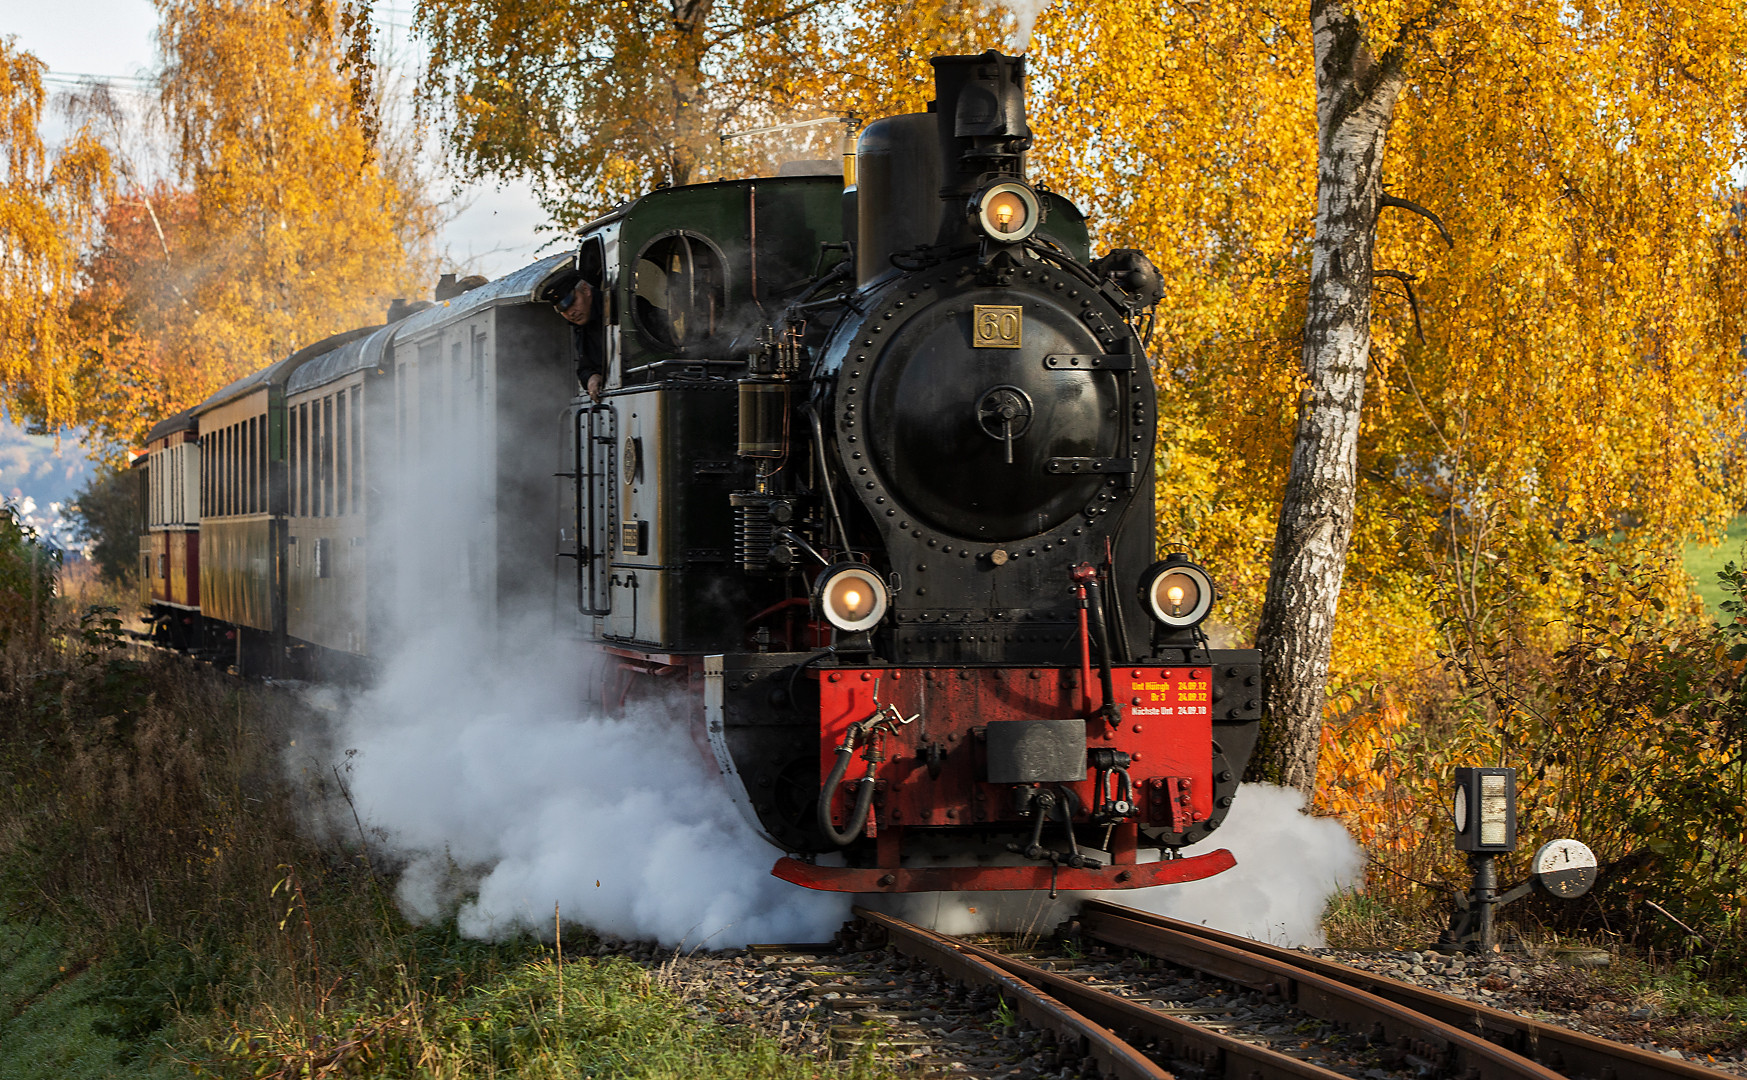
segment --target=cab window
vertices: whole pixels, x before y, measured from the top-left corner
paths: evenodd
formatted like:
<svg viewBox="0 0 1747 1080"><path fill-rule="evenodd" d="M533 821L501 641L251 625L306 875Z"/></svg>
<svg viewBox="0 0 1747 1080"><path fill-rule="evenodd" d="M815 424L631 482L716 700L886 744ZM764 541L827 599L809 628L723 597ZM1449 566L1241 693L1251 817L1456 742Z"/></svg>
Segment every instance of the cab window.
<svg viewBox="0 0 1747 1080"><path fill-rule="evenodd" d="M703 341L717 333L725 306L722 255L704 238L681 231L654 238L639 254L635 264L633 312L639 329L661 347L678 348Z"/></svg>

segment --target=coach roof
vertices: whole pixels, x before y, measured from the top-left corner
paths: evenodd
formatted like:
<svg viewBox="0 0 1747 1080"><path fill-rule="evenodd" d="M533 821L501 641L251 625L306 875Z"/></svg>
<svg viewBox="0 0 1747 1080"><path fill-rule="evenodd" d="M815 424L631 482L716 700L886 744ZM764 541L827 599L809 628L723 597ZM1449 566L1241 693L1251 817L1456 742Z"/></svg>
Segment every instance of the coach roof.
<svg viewBox="0 0 1747 1080"><path fill-rule="evenodd" d="M389 344L398 324L375 329L366 336L356 338L301 365L289 378L286 389L287 394L294 394L322 386L359 371L378 368L382 363Z"/></svg>

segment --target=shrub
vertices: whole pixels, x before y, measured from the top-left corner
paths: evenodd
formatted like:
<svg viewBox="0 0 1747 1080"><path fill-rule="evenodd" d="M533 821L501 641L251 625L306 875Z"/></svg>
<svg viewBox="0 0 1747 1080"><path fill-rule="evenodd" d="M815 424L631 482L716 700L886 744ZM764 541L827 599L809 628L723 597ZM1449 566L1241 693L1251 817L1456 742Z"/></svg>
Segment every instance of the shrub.
<svg viewBox="0 0 1747 1080"><path fill-rule="evenodd" d="M60 562L59 553L42 544L33 530L19 520L15 509L10 503L0 504L0 648L20 637L33 641L42 635L54 593L54 576Z"/></svg>

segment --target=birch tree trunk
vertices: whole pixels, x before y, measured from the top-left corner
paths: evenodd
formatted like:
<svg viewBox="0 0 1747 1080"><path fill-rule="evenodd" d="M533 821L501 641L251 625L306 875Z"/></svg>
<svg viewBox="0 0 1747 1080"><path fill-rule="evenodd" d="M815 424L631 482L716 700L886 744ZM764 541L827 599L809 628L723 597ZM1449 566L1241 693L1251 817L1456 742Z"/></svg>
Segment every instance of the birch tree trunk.
<svg viewBox="0 0 1747 1080"><path fill-rule="evenodd" d="M1316 67L1318 127L1318 197L1302 361L1309 386L1302 395L1295 439L1258 631L1267 677L1263 732L1249 775L1314 793L1322 714L1334 621L1354 517L1357 443L1371 341L1372 262L1386 136L1403 79L1401 57L1394 49L1377 58L1366 48L1362 25L1350 9L1336 0L1314 0L1311 11Z"/></svg>

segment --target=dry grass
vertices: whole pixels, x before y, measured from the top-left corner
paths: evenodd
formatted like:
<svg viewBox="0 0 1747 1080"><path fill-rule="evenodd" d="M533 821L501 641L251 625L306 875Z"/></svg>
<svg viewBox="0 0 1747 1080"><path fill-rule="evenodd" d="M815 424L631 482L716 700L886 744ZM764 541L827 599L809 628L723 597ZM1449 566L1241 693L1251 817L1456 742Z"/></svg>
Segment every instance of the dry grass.
<svg viewBox="0 0 1747 1080"><path fill-rule="evenodd" d="M336 777L288 776L282 751L313 721L289 691L238 681L185 658L129 649L112 616L62 610L43 633L15 635L0 652L0 925L43 927L59 950L97 981L85 1030L93 1048L119 1040L129 1058L208 1076L661 1076L796 1077L875 1074L869 1061L834 1064L784 1056L777 1044L696 1019L679 992L626 961L566 963L562 978L544 946L527 939L494 944L461 940L449 924L417 927L400 917L382 877L395 868L371 864ZM321 835L323 822L342 822L340 835ZM577 931L579 950L594 943Z"/></svg>

